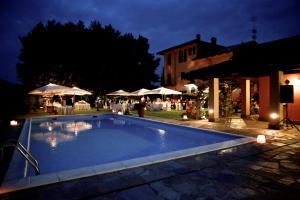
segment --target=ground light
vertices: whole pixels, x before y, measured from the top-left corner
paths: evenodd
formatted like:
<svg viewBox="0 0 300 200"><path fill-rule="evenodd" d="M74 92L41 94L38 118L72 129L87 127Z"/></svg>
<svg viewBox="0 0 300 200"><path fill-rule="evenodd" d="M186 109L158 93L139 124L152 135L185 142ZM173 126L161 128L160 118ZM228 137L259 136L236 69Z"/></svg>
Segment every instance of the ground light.
<svg viewBox="0 0 300 200"><path fill-rule="evenodd" d="M258 135L257 138L257 143L264 144L262 143L266 143L266 139L265 135Z"/></svg>
<svg viewBox="0 0 300 200"><path fill-rule="evenodd" d="M271 119L276 120L274 119L278 119L279 115L276 113L271 113L270 115Z"/></svg>
<svg viewBox="0 0 300 200"><path fill-rule="evenodd" d="M187 115L184 115L182 116L183 120L187 120L188 119Z"/></svg>
<svg viewBox="0 0 300 200"><path fill-rule="evenodd" d="M18 124L19 123L15 120L11 120L10 123L11 126L17 126Z"/></svg>

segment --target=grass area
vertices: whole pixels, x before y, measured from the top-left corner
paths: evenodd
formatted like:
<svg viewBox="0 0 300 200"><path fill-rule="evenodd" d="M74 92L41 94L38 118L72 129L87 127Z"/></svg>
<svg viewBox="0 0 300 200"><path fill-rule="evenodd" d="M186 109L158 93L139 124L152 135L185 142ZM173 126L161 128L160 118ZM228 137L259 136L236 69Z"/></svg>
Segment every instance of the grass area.
<svg viewBox="0 0 300 200"><path fill-rule="evenodd" d="M147 111L145 112L145 116L159 117L169 119L181 120L181 115L185 112L184 110L180 111L172 110L170 111ZM17 119L34 118L43 117L54 116L58 116L60 115L50 114L48 113L43 110L37 110L37 111L24 114L17 115L12 118ZM111 113L111 110L107 109L99 109L99 111L96 110L96 108L92 108L89 110L73 111L72 115L82 115L87 114L85 115L94 114ZM138 115L136 110L132 111L129 112L134 115ZM67 116L69 115L65 115L63 116Z"/></svg>
<svg viewBox="0 0 300 200"><path fill-rule="evenodd" d="M34 118L42 117L53 116L58 116L60 115L50 114L42 110L37 110L39 111L28 113L29 114L17 115L14 117L17 119ZM73 111L73 115L96 114L107 113L111 113L111 111L106 109L101 109L98 111L97 112L96 108L91 108L91 110L85 110L77 111ZM65 115L63 116L68 116L66 115Z"/></svg>
<svg viewBox="0 0 300 200"><path fill-rule="evenodd" d="M180 111L174 110L170 110L172 111L147 111L145 112L145 116L149 116L158 117L169 119L180 120L182 119L182 116L181 115L185 112L184 110Z"/></svg>
<svg viewBox="0 0 300 200"><path fill-rule="evenodd" d="M182 117L180 116L186 111L182 110L184 111L170 110L172 111L147 111L145 112L145 116L153 117L157 117L169 119L181 120ZM36 118L41 117L53 116L57 116L59 115L50 114L42 110L38 110L40 111L32 112L27 114L19 115L15 116L15 119ZM111 113L111 110L105 109L100 109L98 112L95 107L90 110L75 111L74 110L72 115L82 115L86 114L87 115L92 114ZM137 111L131 111L131 114L136 115L137 115Z"/></svg>

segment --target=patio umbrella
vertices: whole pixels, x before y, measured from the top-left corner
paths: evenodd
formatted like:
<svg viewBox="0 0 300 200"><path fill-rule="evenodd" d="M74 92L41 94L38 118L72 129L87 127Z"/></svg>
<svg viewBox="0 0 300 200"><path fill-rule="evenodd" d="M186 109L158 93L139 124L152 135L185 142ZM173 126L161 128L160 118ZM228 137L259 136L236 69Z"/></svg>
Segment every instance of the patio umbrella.
<svg viewBox="0 0 300 200"><path fill-rule="evenodd" d="M155 94L166 95L170 95L174 94L179 95L177 94L181 94L183 93L175 90L174 90L162 87L161 87L154 89L144 93L145 95L150 94Z"/></svg>
<svg viewBox="0 0 300 200"><path fill-rule="evenodd" d="M109 93L105 95L116 96L132 96L132 94L126 91L122 90L117 90L117 91L110 93Z"/></svg>
<svg viewBox="0 0 300 200"><path fill-rule="evenodd" d="M49 83L49 84L36 89L29 92L28 94L37 95L49 96L58 95L62 95L63 93L64 92L70 90L71 88L65 86Z"/></svg>
<svg viewBox="0 0 300 200"><path fill-rule="evenodd" d="M133 92L130 93L134 96L142 96L146 93L145 92L151 91L150 90L143 88L138 90L137 90Z"/></svg>
<svg viewBox="0 0 300 200"><path fill-rule="evenodd" d="M70 89L63 92L63 94L68 95L80 95L78 96L87 95L91 95L92 93L86 90L81 89L77 87L74 87L70 88Z"/></svg>

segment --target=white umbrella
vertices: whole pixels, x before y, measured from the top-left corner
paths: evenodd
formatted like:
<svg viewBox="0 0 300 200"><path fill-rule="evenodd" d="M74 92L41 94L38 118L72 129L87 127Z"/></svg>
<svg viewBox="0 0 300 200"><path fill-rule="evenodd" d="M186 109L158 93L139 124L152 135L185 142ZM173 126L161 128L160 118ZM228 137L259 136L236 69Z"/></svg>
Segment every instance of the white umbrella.
<svg viewBox="0 0 300 200"><path fill-rule="evenodd" d="M183 93L175 90L174 90L162 87L161 87L154 89L144 93L145 95L150 94L155 94L166 95L170 95L174 94L179 95L177 94L181 94Z"/></svg>
<svg viewBox="0 0 300 200"><path fill-rule="evenodd" d="M28 94L37 95L45 95L43 96L50 95L62 95L64 91L67 91L71 89L71 88L64 86L54 84L50 83L49 84L36 89L29 92Z"/></svg>
<svg viewBox="0 0 300 200"><path fill-rule="evenodd" d="M132 94L126 91L122 90L117 90L117 91L110 93L109 93L105 95L118 96L132 96Z"/></svg>
<svg viewBox="0 0 300 200"><path fill-rule="evenodd" d="M77 87L73 87L71 88L69 89L71 90L67 90L63 92L63 94L68 95L81 95L79 96L84 95L91 95L92 93L86 90L81 89Z"/></svg>
<svg viewBox="0 0 300 200"><path fill-rule="evenodd" d="M138 90L137 90L133 92L131 92L132 95L137 96L142 96L146 93L145 92L151 91L150 90L143 88Z"/></svg>

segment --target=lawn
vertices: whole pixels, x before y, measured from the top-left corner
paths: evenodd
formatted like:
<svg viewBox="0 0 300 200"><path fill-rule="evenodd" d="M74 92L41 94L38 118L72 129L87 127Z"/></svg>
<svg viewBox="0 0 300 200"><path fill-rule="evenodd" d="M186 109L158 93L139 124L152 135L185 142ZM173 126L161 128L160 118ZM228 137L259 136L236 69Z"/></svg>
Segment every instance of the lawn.
<svg viewBox="0 0 300 200"><path fill-rule="evenodd" d="M40 117L52 116L56 116L54 114L50 114L42 110L37 110L39 111L28 113L29 114L16 115L15 118L16 119L35 118ZM91 110L82 110L78 111L74 110L72 115L76 115L93 114L110 113L111 113L111 111L106 109L101 109L98 111L97 112L96 108L91 108ZM65 115L63 116L67 116L69 115Z"/></svg>
<svg viewBox="0 0 300 200"><path fill-rule="evenodd" d="M181 120L182 118L182 114L185 113L185 110L178 111L176 110L173 110L169 111L147 111L145 112L145 116L162 117L160 118L170 119Z"/></svg>
<svg viewBox="0 0 300 200"><path fill-rule="evenodd" d="M185 112L184 110L180 111L174 110L170 110L172 111L147 111L145 112L145 116L154 117L159 117L169 119L181 120L182 117L180 116ZM37 111L26 114L20 115L15 116L15 119L36 118L39 117L53 116L55 115L51 114L45 112L41 110ZM100 109L98 112L95 107L90 110L75 111L74 110L72 115L77 115L92 114L111 113L111 110L105 109ZM133 115L137 115L137 111L131 111L130 113Z"/></svg>

